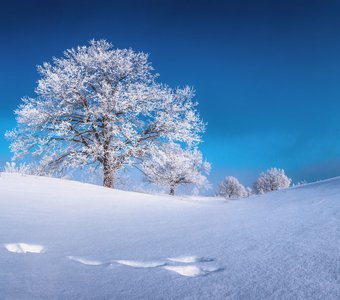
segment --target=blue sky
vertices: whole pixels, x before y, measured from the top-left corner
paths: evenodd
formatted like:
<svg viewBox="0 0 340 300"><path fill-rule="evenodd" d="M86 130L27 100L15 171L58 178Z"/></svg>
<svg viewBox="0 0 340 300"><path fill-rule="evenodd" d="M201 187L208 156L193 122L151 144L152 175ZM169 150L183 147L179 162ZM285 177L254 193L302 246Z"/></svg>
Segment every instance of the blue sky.
<svg viewBox="0 0 340 300"><path fill-rule="evenodd" d="M33 96L37 78L36 65L62 55L62 51L71 47L85 44L88 40L104 38L120 48L131 47L136 50L150 53L150 58L162 81L172 86L190 85L195 88L200 111L208 126L201 149L214 168L210 178L215 184L226 175L235 175L247 184L251 184L259 172L273 166L285 168L295 181L306 180L310 181L340 175L340 123L339 119L340 99L340 2L334 1L155 1L27 1L3 1L0 13L0 164L10 159L8 143L3 137L3 133L15 125L13 111L25 95Z"/></svg>

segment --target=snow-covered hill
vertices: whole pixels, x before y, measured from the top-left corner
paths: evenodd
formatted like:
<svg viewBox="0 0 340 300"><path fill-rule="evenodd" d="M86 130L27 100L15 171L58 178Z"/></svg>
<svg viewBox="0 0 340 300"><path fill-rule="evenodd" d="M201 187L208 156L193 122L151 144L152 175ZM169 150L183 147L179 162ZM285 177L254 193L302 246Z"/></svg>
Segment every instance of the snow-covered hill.
<svg viewBox="0 0 340 300"><path fill-rule="evenodd" d="M159 196L112 190L76 182L48 178L2 174L0 180L0 299L340 299L340 178L260 196L226 202L217 198L200 198Z"/></svg>

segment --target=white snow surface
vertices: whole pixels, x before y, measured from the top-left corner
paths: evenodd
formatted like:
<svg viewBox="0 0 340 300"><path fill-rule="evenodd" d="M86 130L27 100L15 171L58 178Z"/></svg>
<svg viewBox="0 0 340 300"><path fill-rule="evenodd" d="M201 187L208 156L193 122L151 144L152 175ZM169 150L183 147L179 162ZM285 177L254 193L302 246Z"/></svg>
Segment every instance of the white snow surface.
<svg viewBox="0 0 340 300"><path fill-rule="evenodd" d="M222 198L176 197L128 192L65 180L12 174L0 174L0 299L231 299L340 299L340 178L243 199L226 201Z"/></svg>
<svg viewBox="0 0 340 300"><path fill-rule="evenodd" d="M45 251L44 247L40 245L29 244L23 243L13 243L11 244L5 244L4 246L9 252L20 253L41 253Z"/></svg>

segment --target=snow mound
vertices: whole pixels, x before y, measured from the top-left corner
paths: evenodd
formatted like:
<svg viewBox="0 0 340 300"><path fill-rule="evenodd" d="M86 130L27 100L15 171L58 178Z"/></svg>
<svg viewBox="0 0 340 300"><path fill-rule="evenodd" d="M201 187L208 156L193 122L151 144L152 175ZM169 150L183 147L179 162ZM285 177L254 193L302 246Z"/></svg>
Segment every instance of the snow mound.
<svg viewBox="0 0 340 300"><path fill-rule="evenodd" d="M18 253L42 253L46 251L45 247L41 245L34 244L18 243L13 243L11 244L5 244L4 246L9 252Z"/></svg>
<svg viewBox="0 0 340 300"><path fill-rule="evenodd" d="M176 273L183 276L190 277L194 277L206 275L212 272L218 271L222 269L221 268L214 266L207 266L203 267L196 265L189 265L185 266L181 265L182 266L165 266L164 269L175 272Z"/></svg>
<svg viewBox="0 0 340 300"><path fill-rule="evenodd" d="M174 262L187 263L204 262L209 262L215 260L211 258L200 257L196 256L180 256L178 257L168 258L168 260Z"/></svg>
<svg viewBox="0 0 340 300"><path fill-rule="evenodd" d="M95 260L90 260L85 258L74 256L68 256L67 258L73 261L86 265L92 266L96 266L103 265L103 263L99 261Z"/></svg>
<svg viewBox="0 0 340 300"><path fill-rule="evenodd" d="M119 264L136 268L153 268L163 266L166 264L164 261L141 261L123 260L116 260L115 262Z"/></svg>

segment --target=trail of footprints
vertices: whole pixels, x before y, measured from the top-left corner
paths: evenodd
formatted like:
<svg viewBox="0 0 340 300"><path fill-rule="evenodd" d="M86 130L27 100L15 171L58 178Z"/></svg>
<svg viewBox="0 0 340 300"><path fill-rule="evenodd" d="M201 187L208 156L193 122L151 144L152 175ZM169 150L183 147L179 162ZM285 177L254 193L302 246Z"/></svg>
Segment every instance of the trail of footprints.
<svg viewBox="0 0 340 300"><path fill-rule="evenodd" d="M145 261L123 260L117 260L106 262L99 261L76 256L68 256L67 259L88 266L109 266L115 264L135 268L161 268L178 274L182 276L190 277L194 277L207 275L210 273L223 270L224 269L214 263L214 259L210 258L194 256L185 256L173 257L158 261ZM7 251L15 253L44 253L47 248L41 245L21 243L14 243L12 244L5 244L4 246Z"/></svg>
<svg viewBox="0 0 340 300"><path fill-rule="evenodd" d="M79 257L73 257L67 257L74 261L82 264L94 266L95 265L111 265L115 263L129 267L138 268L157 268L159 267L169 271L174 272L180 275L188 277L194 277L206 275L212 272L220 271L223 269L214 263L214 259L194 256L185 256L170 258L165 259L167 260L153 261L145 261L123 260L116 260L108 263L89 260Z"/></svg>

